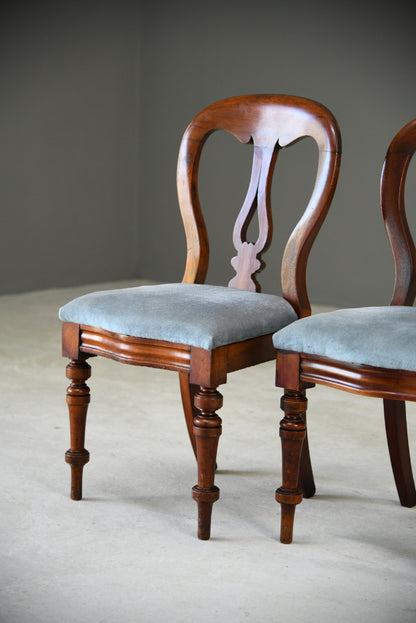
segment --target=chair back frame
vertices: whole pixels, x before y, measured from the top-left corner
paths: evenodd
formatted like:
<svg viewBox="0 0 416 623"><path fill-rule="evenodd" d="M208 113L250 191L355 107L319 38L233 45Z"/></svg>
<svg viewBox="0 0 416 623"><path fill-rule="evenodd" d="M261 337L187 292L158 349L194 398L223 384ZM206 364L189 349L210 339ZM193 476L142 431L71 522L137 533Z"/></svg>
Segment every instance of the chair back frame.
<svg viewBox="0 0 416 623"><path fill-rule="evenodd" d="M405 185L409 164L416 150L416 118L402 128L391 141L383 164L380 186L380 199L384 224L393 255L395 267L395 281L390 305L412 305L416 295L416 250L408 224L405 209ZM304 389L318 383L333 387L338 387L351 392L369 396L391 399L416 401L416 372L403 370L395 371L385 368L338 362L329 358L309 354L278 351L276 378L276 385L294 390Z"/></svg>
<svg viewBox="0 0 416 623"><path fill-rule="evenodd" d="M186 130L180 147L177 170L177 188L179 204L187 241L187 258L183 281L189 283L204 283L209 264L209 247L208 236L198 194L198 174L201 152L208 137L215 131L224 130L234 135L242 143L252 143L254 150L251 177L247 194L234 226L233 241L237 254L231 261L237 275L229 283L230 287L255 291L261 291L256 275L265 267L261 255L270 245L273 228L270 203L270 195L273 172L279 150L295 143L305 137L311 137L316 142L319 151L317 172L314 188L304 213L292 233L285 247L281 269L282 295L290 302L300 317L311 314L306 285L306 266L310 250L328 210L334 194L339 172L341 149L341 140L338 125L331 112L319 103L304 98L286 95L249 95L225 99L208 107L195 117ZM259 225L259 236L255 243L247 241L247 229L256 211Z"/></svg>
<svg viewBox="0 0 416 623"><path fill-rule="evenodd" d="M383 218L386 231L392 251L395 265L395 280L391 305L413 305L416 294L416 251L412 236L409 228L405 210L405 185L409 164L416 150L416 118L402 128L393 139L388 149L383 167L381 182L381 202Z"/></svg>

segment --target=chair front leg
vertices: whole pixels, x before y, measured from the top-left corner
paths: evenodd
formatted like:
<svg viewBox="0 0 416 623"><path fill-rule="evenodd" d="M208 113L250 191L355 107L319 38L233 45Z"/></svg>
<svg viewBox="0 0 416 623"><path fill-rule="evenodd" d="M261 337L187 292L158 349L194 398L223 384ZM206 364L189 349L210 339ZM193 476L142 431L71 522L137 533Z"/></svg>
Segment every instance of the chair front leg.
<svg viewBox="0 0 416 623"><path fill-rule="evenodd" d="M90 400L90 395L89 388L85 382L91 376L91 366L84 360L73 360L66 366L66 375L72 381L67 390L67 401L69 413L70 425L70 448L65 454L65 459L71 468L71 499L78 500L82 499L82 481L83 467L89 460L89 452L84 448L85 438L85 430L87 411Z"/></svg>
<svg viewBox="0 0 416 623"><path fill-rule="evenodd" d="M222 406L222 395L214 388L201 387L195 397L195 405L199 412L193 419L193 430L196 442L198 470L198 484L193 487L192 496L198 505L198 538L202 540L208 540L210 536L211 516L213 503L219 499L219 488L214 485L217 449L219 438L222 431L221 418L214 412Z"/></svg>
<svg viewBox="0 0 416 623"><path fill-rule="evenodd" d="M285 414L280 423L280 434L282 446L282 485L276 492L276 501L281 504L281 527L280 542L288 544L292 542L294 517L296 505L302 501L302 495L300 471L300 466L303 442L306 435L306 415L307 401L304 390L298 392L287 390L281 400L281 407Z"/></svg>

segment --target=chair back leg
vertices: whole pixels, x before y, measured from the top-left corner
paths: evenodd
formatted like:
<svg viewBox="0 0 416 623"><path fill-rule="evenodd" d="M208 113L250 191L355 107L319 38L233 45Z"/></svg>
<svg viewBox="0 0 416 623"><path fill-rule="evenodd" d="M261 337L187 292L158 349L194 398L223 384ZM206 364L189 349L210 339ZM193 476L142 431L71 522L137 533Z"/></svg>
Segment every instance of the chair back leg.
<svg viewBox="0 0 416 623"><path fill-rule="evenodd" d="M301 459L300 468L300 476L299 485L302 489L304 498L308 498L313 497L316 491L310 455L309 448L307 429L306 428L305 435L302 447ZM305 425L306 427L306 420Z"/></svg>
<svg viewBox="0 0 416 623"><path fill-rule="evenodd" d="M189 373L180 372L179 375L180 389L185 420L189 437L195 457L197 457L197 450L196 441L193 428L193 417L199 413L194 404L195 395L199 390L199 386L189 382Z"/></svg>
<svg viewBox="0 0 416 623"><path fill-rule="evenodd" d="M392 468L397 490L401 504L406 507L412 507L416 505L416 491L412 471L409 449L406 416L406 406L404 401L396 400L384 399L384 413L386 434Z"/></svg>

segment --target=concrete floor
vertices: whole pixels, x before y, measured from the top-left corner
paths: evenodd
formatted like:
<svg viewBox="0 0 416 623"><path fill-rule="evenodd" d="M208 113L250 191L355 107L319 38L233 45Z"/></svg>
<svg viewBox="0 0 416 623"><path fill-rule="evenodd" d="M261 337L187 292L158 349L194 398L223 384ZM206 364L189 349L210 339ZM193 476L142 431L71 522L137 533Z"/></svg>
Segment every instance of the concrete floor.
<svg viewBox="0 0 416 623"><path fill-rule="evenodd" d="M57 307L91 288L83 287L0 297L1 342L0 347L1 422L0 623L92 623L267 622L290 621L383 623L416 622L416 509L401 508L396 495L385 441L381 402L321 387L309 391L309 436L318 494L298 507L293 545L279 544L279 508L274 499L274 489L280 485L281 459L278 431L280 390L274 387L274 363L231 374L224 388L223 429L219 450L217 482L221 489L221 498L214 506L211 541L201 542L196 539L196 508L189 491L196 480L196 470L182 414L176 373L132 367L97 358L92 361L93 373L89 383L93 398L89 413L86 444L92 459L85 469L83 502L69 500L69 469L63 458L68 445L68 427L65 400L65 362L60 356L60 330ZM409 433L413 449L416 436L415 406L409 405Z"/></svg>

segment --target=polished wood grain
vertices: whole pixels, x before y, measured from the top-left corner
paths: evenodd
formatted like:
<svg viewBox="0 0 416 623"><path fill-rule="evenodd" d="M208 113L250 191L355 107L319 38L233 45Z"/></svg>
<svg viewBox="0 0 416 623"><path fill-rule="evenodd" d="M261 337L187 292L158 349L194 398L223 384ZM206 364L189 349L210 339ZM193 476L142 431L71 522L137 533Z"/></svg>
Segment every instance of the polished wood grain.
<svg viewBox="0 0 416 623"><path fill-rule="evenodd" d="M73 360L66 366L66 375L72 381L67 390L67 404L69 409L70 425L70 446L65 455L65 459L71 468L71 498L79 501L82 497L82 481L83 467L89 460L89 453L85 448L85 431L87 411L88 405L90 401L90 392L88 387L85 382L91 376L91 366L83 359Z"/></svg>
<svg viewBox="0 0 416 623"><path fill-rule="evenodd" d="M302 478L301 458L302 444L298 444L298 433L296 428L292 431L288 424L293 419L292 412L306 410L304 399L305 390L315 384L321 384L354 393L383 399L385 427L391 464L400 502L403 506L412 507L416 505L416 491L412 471L407 431L405 401L416 401L416 372L347 363L308 353L278 350L276 366L276 385L285 388L285 395L291 395L291 402L281 401L285 416L281 423L282 445L283 479L288 470L295 469L298 479ZM416 293L416 253L405 212L405 184L409 163L416 150L416 119L399 131L392 141L387 151L381 177L381 197L382 213L395 264L395 280L391 305L413 305ZM284 483L275 498L282 504L281 542L291 543L293 535L294 509L299 500L284 494L296 479L292 473L290 485ZM293 509L286 508L291 504Z"/></svg>
<svg viewBox="0 0 416 623"><path fill-rule="evenodd" d="M198 539L206 540L210 538L212 504L219 499L219 489L214 483L218 442L222 431L222 421L215 411L221 408L223 402L221 394L214 388L201 387L195 396L195 406L199 412L193 421L193 430L196 441L198 465L198 483L192 488L192 496L198 506Z"/></svg>
<svg viewBox="0 0 416 623"><path fill-rule="evenodd" d="M398 400L383 399L386 432L391 463L394 477L401 505L407 507L412 507L416 505L416 492L410 458L407 428L405 402Z"/></svg>
<svg viewBox="0 0 416 623"><path fill-rule="evenodd" d="M413 305L416 294L416 252L414 242L408 224L405 209L405 184L409 165L416 149L416 118L401 129L392 141L388 149L383 167L381 183L381 200L383 219L393 255L395 267L395 280L391 305Z"/></svg>
<svg viewBox="0 0 416 623"><path fill-rule="evenodd" d="M189 374L185 372L179 373L179 380L182 403L185 419L187 429L192 448L196 459L197 457L197 447L193 427L193 420L199 413L199 412L194 403L196 394L199 390L199 386L195 384L191 384L189 380Z"/></svg>
<svg viewBox="0 0 416 623"><path fill-rule="evenodd" d="M301 382L322 384L362 395L400 400L415 400L416 373L412 372L345 363L317 356L302 354L300 377Z"/></svg>
<svg viewBox="0 0 416 623"><path fill-rule="evenodd" d="M181 372L190 370L190 352L191 348L187 345L172 343L165 341L131 337L114 333L101 329L80 325L80 352L107 357L126 364L159 368Z"/></svg>
<svg viewBox="0 0 416 623"><path fill-rule="evenodd" d="M177 193L186 236L187 252L185 270L182 281L186 283L204 283L209 265L209 241L198 193L198 174L201 152L209 136L220 129L232 134L253 153L253 164L246 198L237 217L232 237L237 255L230 260L236 274L229 284L232 288L260 291L258 275L265 265L262 255L271 244L273 229L270 192L278 152L305 137L311 137L318 146L317 176L310 200L287 243L281 268L282 292L301 318L311 313L306 286L306 265L310 249L328 210L334 193L340 166L341 142L338 125L331 112L319 103L303 98L284 95L249 95L226 99L209 106L195 117L186 130L180 146L177 168ZM63 323L62 354L73 360L73 366L79 366L87 357L102 356L130 365L155 367L178 372L186 424L198 466L198 481L191 492L198 506L198 538L207 540L210 536L212 506L219 496L219 490L214 481L218 442L221 431L221 419L216 412L222 406L222 398L217 388L227 381L228 373L274 359L275 355L271 334L219 347L211 351L191 346L116 334L97 327ZM77 440L71 454L83 452L81 440L84 436L87 394L83 386L82 418L78 413L80 406L68 401L71 421ZM302 459L302 485L306 496L314 490L313 477L307 447L305 443ZM249 225L254 218L258 218L259 232L257 240L250 241L247 234ZM77 500L81 494L81 471L77 470Z"/></svg>
<svg viewBox="0 0 416 623"><path fill-rule="evenodd" d="M281 505L282 520L281 539L282 543L290 543L292 538L291 528L293 524L296 505L302 501L302 490L300 486L300 471L302 447L306 434L305 414L307 402L304 391L295 392L288 390L281 399L281 407L286 415L280 423L280 434L284 459L282 463L282 486L276 490L276 499Z"/></svg>
<svg viewBox="0 0 416 623"><path fill-rule="evenodd" d="M230 283L246 289L259 289L256 275L264 266L260 255L269 246L271 239L270 187L278 151L305 137L311 137L316 142L318 149L318 164L314 189L301 219L292 232L286 245L281 267L282 295L290 302L300 317L311 314L306 284L306 266L310 250L329 208L334 194L339 173L341 153L341 140L338 125L331 112L319 103L307 99L286 95L253 95L236 97L221 101L209 107L196 116L187 129L181 144L178 161L177 185L179 201L187 242L187 259L183 282L203 283L208 269L209 259L209 249L208 236L198 194L198 175L201 152L206 141L213 132L221 129L233 134L241 143L253 143L254 154L251 178L247 196L235 225L233 239L238 253L233 263L237 271L237 277ZM259 223L259 239L253 243L246 240L247 226L253 217L257 205L261 207L258 213Z"/></svg>
<svg viewBox="0 0 416 623"><path fill-rule="evenodd" d="M260 286L255 275L264 268L264 263L261 259L261 255L270 245L272 233L272 220L270 198L272 176L277 156L275 144L267 147L255 146L254 153L252 171L248 192L245 201L236 221L233 233L233 243L238 255L232 258L231 263L237 275L228 283L231 287L256 291L260 291ZM253 243L247 240L247 231L256 210L258 215L259 233L257 240Z"/></svg>

